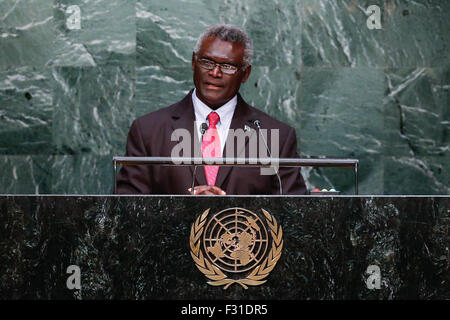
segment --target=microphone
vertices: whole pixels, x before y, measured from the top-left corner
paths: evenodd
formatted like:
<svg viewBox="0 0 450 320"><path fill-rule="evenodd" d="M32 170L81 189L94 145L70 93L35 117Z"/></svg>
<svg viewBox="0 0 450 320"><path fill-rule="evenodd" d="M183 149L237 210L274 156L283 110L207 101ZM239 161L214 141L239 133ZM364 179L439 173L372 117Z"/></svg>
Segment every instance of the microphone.
<svg viewBox="0 0 450 320"><path fill-rule="evenodd" d="M203 136L206 131L207 131L208 127L209 126L205 123L202 123L201 126L200 130L201 132L201 141L203 138Z"/></svg>
<svg viewBox="0 0 450 320"><path fill-rule="evenodd" d="M200 128L201 138L201 142L203 141L203 137L206 132L208 128L208 125L206 123L202 123ZM191 190L191 194L194 195L194 191L195 179L196 171L198 166L196 165L194 168L193 172L192 181Z"/></svg>
<svg viewBox="0 0 450 320"><path fill-rule="evenodd" d="M265 137L264 139L264 135L262 135L260 131L261 129L260 120L256 119L257 120L249 120L249 122L251 122L258 128L258 132L262 139L270 157L271 158L272 158L271 153L269 149ZM280 195L282 195L282 188L281 179L277 169L274 168L276 174L279 182L280 191Z"/></svg>

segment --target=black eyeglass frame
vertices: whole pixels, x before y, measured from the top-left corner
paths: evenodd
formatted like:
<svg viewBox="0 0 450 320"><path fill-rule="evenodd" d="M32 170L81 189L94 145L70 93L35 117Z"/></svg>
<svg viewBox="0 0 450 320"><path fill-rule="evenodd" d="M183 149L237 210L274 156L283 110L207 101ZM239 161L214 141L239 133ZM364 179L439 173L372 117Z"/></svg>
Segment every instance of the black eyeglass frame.
<svg viewBox="0 0 450 320"><path fill-rule="evenodd" d="M208 58L199 58L196 53L195 56L196 61L199 65L201 67L206 70L212 70L217 66L218 66L222 73L229 75L233 75L237 73L240 69L245 69L245 67L243 66L237 66L227 63L221 63L215 62L215 61ZM233 67L230 69L226 69L226 67Z"/></svg>

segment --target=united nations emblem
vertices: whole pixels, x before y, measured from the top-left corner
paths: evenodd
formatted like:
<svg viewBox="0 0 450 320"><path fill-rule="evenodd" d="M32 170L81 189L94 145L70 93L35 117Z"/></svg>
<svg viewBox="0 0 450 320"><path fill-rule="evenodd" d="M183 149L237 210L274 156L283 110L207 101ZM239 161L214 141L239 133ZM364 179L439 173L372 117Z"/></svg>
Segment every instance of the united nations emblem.
<svg viewBox="0 0 450 320"><path fill-rule="evenodd" d="M237 283L247 290L249 286L256 286L265 283L265 279L273 269L280 258L283 244L281 227L273 216L262 208L262 216L243 208L230 208L219 212L208 219L210 208L202 213L191 226L190 243L191 254L198 269L209 279L208 284L215 286L223 286L226 290L232 283Z"/></svg>

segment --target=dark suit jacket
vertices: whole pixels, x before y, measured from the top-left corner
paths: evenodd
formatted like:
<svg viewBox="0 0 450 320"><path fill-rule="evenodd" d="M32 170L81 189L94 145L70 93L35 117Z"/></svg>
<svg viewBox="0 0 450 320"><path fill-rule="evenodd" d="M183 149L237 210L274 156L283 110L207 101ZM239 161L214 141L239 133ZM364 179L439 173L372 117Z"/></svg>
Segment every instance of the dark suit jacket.
<svg viewBox="0 0 450 320"><path fill-rule="evenodd" d="M198 135L194 125L195 118L191 91L184 99L170 106L145 115L133 121L128 136L126 150L126 156L153 156L170 157L172 150L180 141L171 141L171 137L174 130L182 128L187 129L193 138L191 146L194 151L194 143L198 143L198 150L200 150ZM122 194L189 194L188 190L192 184L194 166L141 166L122 166L117 178L117 193ZM259 167L238 167L222 166L219 170L215 184L230 195L279 194L279 183L276 175L261 175ZM262 129L279 129L279 158L298 158L295 129L248 105L238 93L238 100L231 124L230 129L244 129L245 124L252 128L248 135L254 134L259 143L260 136L251 121L259 119ZM283 194L306 194L306 187L299 168L280 168L279 173L281 178ZM234 157L249 157L249 142L252 138L246 140L245 147L237 151L238 143L234 144ZM198 165L196 172L195 185L207 185L203 167ZM267 135L267 144L271 149L271 134ZM222 155L227 156L227 142ZM202 156L191 154L179 154L179 156Z"/></svg>

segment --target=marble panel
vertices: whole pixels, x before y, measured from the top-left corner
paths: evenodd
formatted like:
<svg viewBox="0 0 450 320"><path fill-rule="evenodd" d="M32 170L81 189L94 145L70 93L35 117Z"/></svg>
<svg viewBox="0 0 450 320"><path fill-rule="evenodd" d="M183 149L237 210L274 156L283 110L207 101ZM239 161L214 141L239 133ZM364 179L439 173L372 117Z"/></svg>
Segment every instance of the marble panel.
<svg viewBox="0 0 450 320"><path fill-rule="evenodd" d="M52 193L51 182L52 172L51 168L53 161L52 156L36 155L0 155L0 194L48 194Z"/></svg>
<svg viewBox="0 0 450 320"><path fill-rule="evenodd" d="M112 160L113 156L121 155L123 154L114 154L101 156L95 155L90 155L80 154L78 155L62 155L54 156L50 169L52 173L51 182L51 193L56 194L113 194L113 169Z"/></svg>
<svg viewBox="0 0 450 320"><path fill-rule="evenodd" d="M383 179L383 166L380 162L385 140L383 132L383 73L381 69L364 67L356 68L343 67L339 68L304 68L301 77L301 97L300 128L298 132L300 144L301 155L308 157L345 158L360 159L359 176L361 192L378 193L383 193L382 183ZM310 183L316 187L329 189L332 185L339 191L354 190L354 175L346 169L324 169L310 170L309 176L315 177ZM324 172L333 172L334 179L324 176Z"/></svg>
<svg viewBox="0 0 450 320"><path fill-rule="evenodd" d="M46 0L29 0L25 1L9 0L1 0L0 5L0 70L6 70L12 68L27 66L36 66L41 67L50 63L54 57L54 50L53 41L55 37L55 32L52 5L52 1Z"/></svg>
<svg viewBox="0 0 450 320"><path fill-rule="evenodd" d="M52 145L53 131L52 133L53 115L54 109L52 91L54 83L51 73L51 69L43 67L19 67L15 68L11 68L7 71L0 72L0 154L21 155L51 154L54 150Z"/></svg>
<svg viewBox="0 0 450 320"><path fill-rule="evenodd" d="M302 57L302 65L309 67L363 67L382 68L384 64L384 41L383 31L386 27L381 23L382 29L368 29L367 22L370 15L366 13L369 6L376 5L381 9L381 20L383 16L384 1L380 0L347 1L307 0L301 2L301 22L303 26L303 31L301 35Z"/></svg>
<svg viewBox="0 0 450 320"><path fill-rule="evenodd" d="M450 119L449 108L449 80L450 68L416 68L386 69L386 95L384 103L384 128L387 139L383 154L395 156L450 156L450 147L449 124Z"/></svg>
<svg viewBox="0 0 450 320"><path fill-rule="evenodd" d="M55 23L56 35L54 42L56 50L54 54L55 58L51 64L57 66L103 66L107 65L114 66L126 64L135 65L136 33L136 19L135 8L136 0L97 0L91 1L75 0L53 0L54 4L53 12ZM80 15L80 28L68 27L67 22L74 14L67 11L70 6L78 6Z"/></svg>
<svg viewBox="0 0 450 320"><path fill-rule="evenodd" d="M425 195L436 194L450 194L450 176L449 169L450 157L448 153L444 156L386 156L384 160L385 175L384 184L384 194L421 194Z"/></svg>
<svg viewBox="0 0 450 320"><path fill-rule="evenodd" d="M127 134L135 113L134 106L135 82L135 74L134 67L128 66L108 66L104 67L55 67L53 74L56 85L53 93L54 97L55 109L53 129L55 149L58 154L82 154L105 155L115 154L120 155L124 153Z"/></svg>
<svg viewBox="0 0 450 320"><path fill-rule="evenodd" d="M441 67L443 64L448 66L449 61L450 39L448 35L450 24L448 17L450 10L450 1L431 0L411 1L390 0L386 2L384 13L385 13L385 63L388 68L417 67Z"/></svg>
<svg viewBox="0 0 450 320"><path fill-rule="evenodd" d="M141 116L148 113L168 106L179 101L194 87L192 77L192 72L190 66L176 67L162 67L154 65L152 66L140 67L136 68L136 95L135 99L136 109L136 117Z"/></svg>

